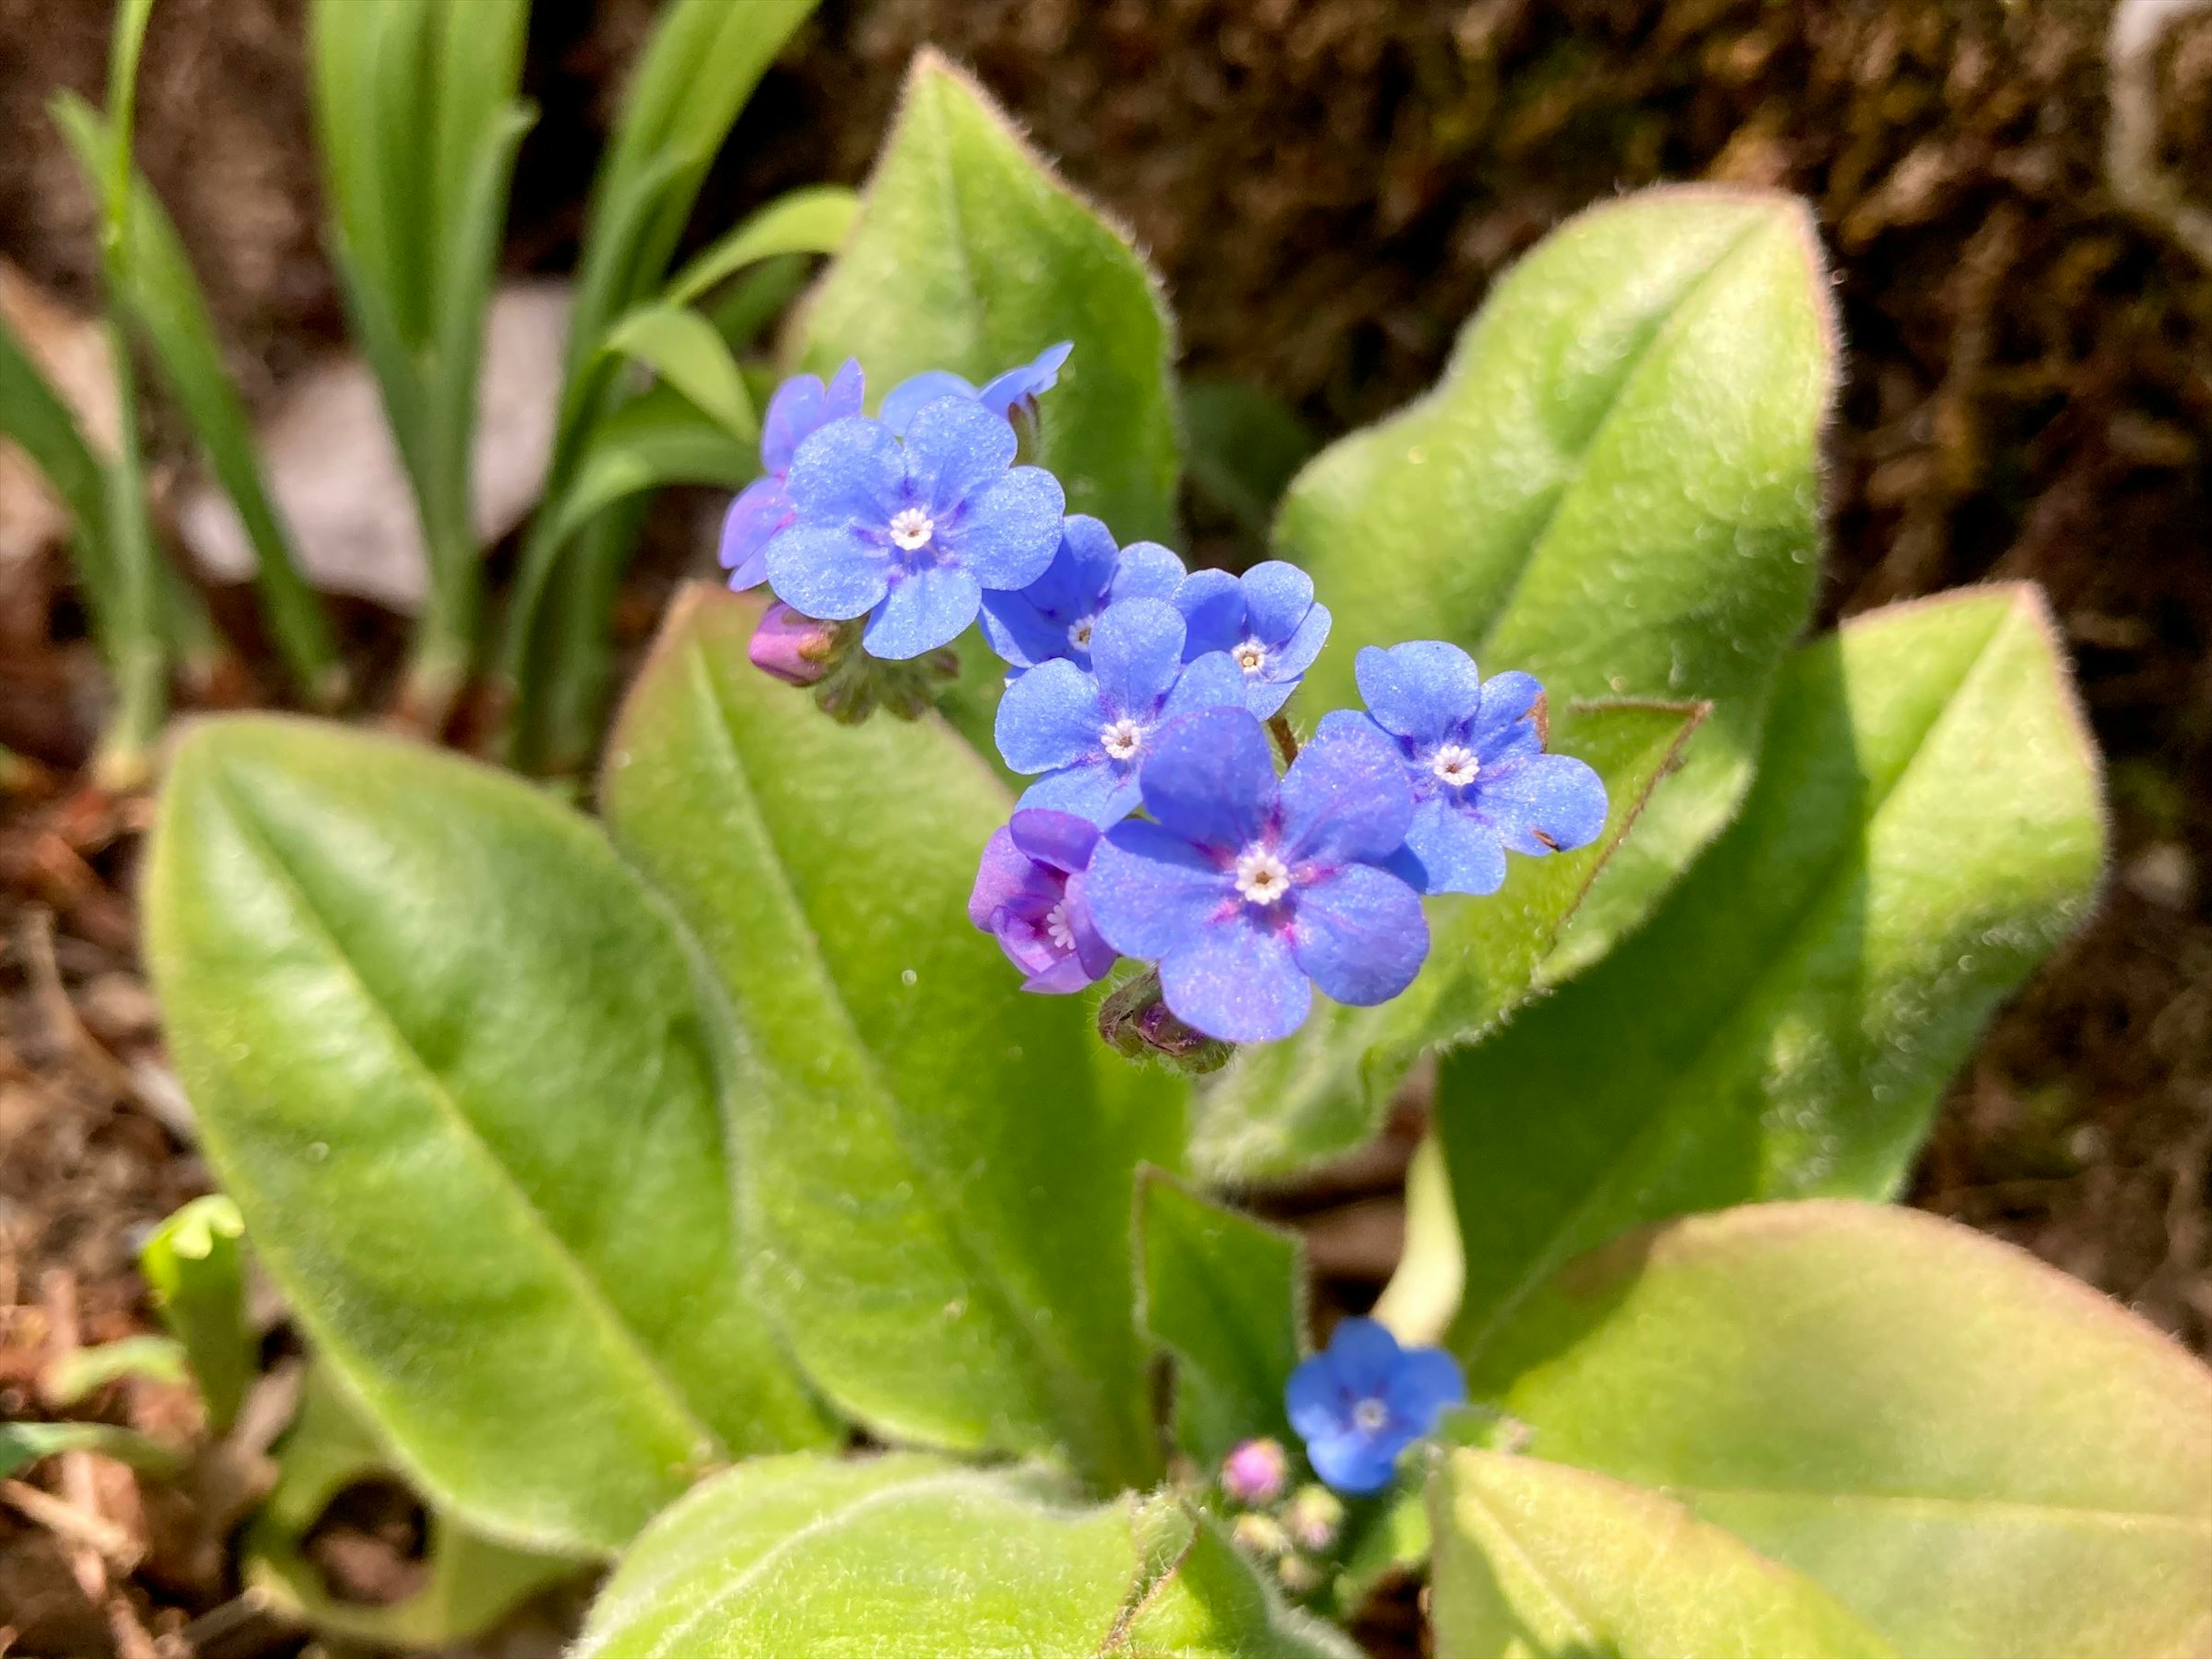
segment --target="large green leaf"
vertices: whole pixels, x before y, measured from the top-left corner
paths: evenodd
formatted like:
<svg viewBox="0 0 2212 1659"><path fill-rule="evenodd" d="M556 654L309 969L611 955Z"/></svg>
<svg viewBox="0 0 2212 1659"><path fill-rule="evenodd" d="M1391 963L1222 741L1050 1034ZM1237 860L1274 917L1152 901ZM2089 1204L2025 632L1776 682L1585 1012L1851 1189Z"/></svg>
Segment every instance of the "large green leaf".
<svg viewBox="0 0 2212 1659"><path fill-rule="evenodd" d="M1285 1413L1285 1386L1301 1356L1306 1295L1303 1249L1297 1236L1193 1194L1159 1171L1151 1171L1141 1183L1139 1206L1144 1326L1176 1358L1176 1421L1181 1446L1203 1468L1212 1468L1239 1442L1262 1435L1295 1444Z"/></svg>
<svg viewBox="0 0 2212 1659"><path fill-rule="evenodd" d="M1640 933L1595 969L1527 1012L1486 1044L1444 1059L1437 1105L1468 1263L1458 1346L1477 1351L1528 1290L1567 1257L1638 1223L1760 1198L1891 1195L1909 1168L1942 1089L1996 1004L2087 911L2103 856L2096 764L2035 590L2002 586L1872 614L1795 655L1781 678L1757 784L1741 817Z"/></svg>
<svg viewBox="0 0 2212 1659"><path fill-rule="evenodd" d="M1122 541L1173 539L1180 448L1168 373L1173 337L1157 278L1127 240L1030 149L982 89L933 51L915 59L899 114L865 193L858 226L800 316L804 364L826 374L848 356L860 359L877 398L909 374L945 368L980 382L1065 339L1076 347L1056 389L1042 400L1042 462L1063 482L1071 511L1098 515Z"/></svg>
<svg viewBox="0 0 2212 1659"><path fill-rule="evenodd" d="M1628 1237L1572 1263L1531 1301L1510 1341L1483 1353L1468 1380L1533 1430L1532 1453L1662 1491L1760 1553L1816 1580L1903 1653L1975 1659L2084 1659L2201 1654L2212 1633L2212 1374L2162 1335L2094 1291L2006 1244L1918 1212L1832 1200L1746 1207Z"/></svg>
<svg viewBox="0 0 2212 1659"><path fill-rule="evenodd" d="M1429 1488L1434 1557L1434 1616L1439 1651L1462 1659L1581 1659L1597 1653L1631 1659L1895 1659L1894 1650L1813 1581L1774 1564L1664 1498L1563 1466L1476 1449L1455 1449L1440 1463Z"/></svg>
<svg viewBox="0 0 2212 1659"><path fill-rule="evenodd" d="M1468 647L1487 672L1524 668L1544 679L1555 702L1621 694L1712 701L1681 774L1660 791L1636 836L1598 885L1565 951L1577 963L1600 954L1728 820L1750 781L1773 672L1807 617L1818 554L1818 431L1836 386L1836 345L1826 278L1804 205L1787 197L1698 186L1647 191L1581 214L1510 271L1468 326L1439 387L1400 415L1328 449L1295 481L1276 525L1278 552L1310 569L1335 618L1334 637L1301 696L1308 710L1353 705L1356 648L1438 636Z"/></svg>
<svg viewBox="0 0 2212 1659"><path fill-rule="evenodd" d="M1133 1326L1131 1218L1138 1162L1174 1163L1182 1091L1168 1073L1129 1066L1097 1041L1086 999L1027 996L992 939L969 925L964 906L983 844L1009 811L1008 796L970 748L936 721L842 726L745 660L757 605L702 586L679 599L623 714L610 750L604 803L618 844L673 902L705 946L730 997L753 1074L739 1114L748 1244L758 1254L755 1281L808 1372L836 1401L885 1436L969 1449L1067 1454L1105 1489L1146 1484L1158 1465L1142 1344Z"/></svg>
<svg viewBox="0 0 2212 1659"><path fill-rule="evenodd" d="M1047 1478L1028 1471L972 1469L915 1454L842 1462L805 1455L755 1461L702 1486L646 1532L601 1595L571 1659L641 1659L678 1653L701 1659L803 1659L840 1654L876 1659L1010 1659L1018 1655L1091 1659L1352 1659L1342 1638L1280 1605L1213 1528L1168 1499L1143 1504L1133 1497L1097 1510L1072 1509Z"/></svg>
<svg viewBox="0 0 2212 1659"><path fill-rule="evenodd" d="M1442 896L1427 902L1431 944L1428 961L1413 986L1398 999L1375 1008L1346 1008L1316 995L1312 1013L1299 1032L1280 1042L1246 1047L1206 1094L1193 1148L1194 1162L1216 1179L1232 1181L1286 1176L1358 1147L1379 1129L1392 1091L1413 1062L1430 1046L1472 1041L1534 994L1539 970L1590 886L1595 872L1620 848L1655 785L1678 756L1701 710L1679 704L1611 704L1567 708L1553 720L1553 748L1590 763L1606 781L1611 804L1606 830L1593 844L1571 854L1514 860L1505 886L1490 897Z"/></svg>
<svg viewBox="0 0 2212 1659"><path fill-rule="evenodd" d="M234 718L197 727L180 745L161 801L147 898L149 945L173 1052L198 1116L208 1156L307 1331L422 1490L489 1534L542 1549L613 1550L700 1473L726 1455L816 1442L827 1430L743 1291L722 1089L729 1037L676 927L590 823L518 781L432 750L310 722Z"/></svg>

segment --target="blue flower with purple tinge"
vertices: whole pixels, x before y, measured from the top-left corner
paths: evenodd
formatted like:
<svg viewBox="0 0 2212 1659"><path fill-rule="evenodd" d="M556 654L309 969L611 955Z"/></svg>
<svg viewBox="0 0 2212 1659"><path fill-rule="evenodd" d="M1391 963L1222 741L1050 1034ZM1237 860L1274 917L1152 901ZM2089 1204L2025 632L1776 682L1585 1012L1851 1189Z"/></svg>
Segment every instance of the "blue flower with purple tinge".
<svg viewBox="0 0 2212 1659"><path fill-rule="evenodd" d="M1119 549L1109 528L1097 518L1078 514L1066 518L1059 550L1043 575L1022 591L987 593L982 603L981 626L993 649L1012 666L1012 678L1045 661L1064 659L1087 671L1091 665L1091 637L1100 616L1115 601L1133 598L1170 599L1185 577L1183 563L1172 551L1155 543L1140 542Z"/></svg>
<svg viewBox="0 0 2212 1659"><path fill-rule="evenodd" d="M793 517L764 550L769 577L779 599L806 616L836 622L866 615L863 647L874 657L904 660L947 644L975 621L984 588L1024 588L1044 574L1059 544L1065 501L1059 482L1042 468L1013 465L1017 438L1006 422L967 398L939 398L915 413L902 441L879 422L854 416L830 422L799 444L785 483Z"/></svg>
<svg viewBox="0 0 2212 1659"><path fill-rule="evenodd" d="M1018 810L987 844L969 903L969 915L977 928L994 934L1010 961L1029 975L1023 989L1048 994L1073 994L1105 976L1117 956L1097 933L1085 903L1084 873L1099 836L1098 829L1086 819L1056 811Z"/></svg>
<svg viewBox="0 0 2212 1659"><path fill-rule="evenodd" d="M945 370L926 371L902 382L886 396L878 416L895 432L902 435L913 416L931 400L950 395L970 398L1003 419L1010 419L1016 408L1030 404L1056 384L1058 374L1073 353L1073 343L1065 342L1048 347L1030 362L997 375L980 388L958 374Z"/></svg>
<svg viewBox="0 0 2212 1659"><path fill-rule="evenodd" d="M1425 893L1491 894L1505 878L1507 851L1537 855L1587 846L1601 831L1607 814L1607 790L1595 771L1578 759L1545 752L1539 709L1543 687L1529 674L1510 671L1483 681L1471 656L1448 642L1425 641L1359 651L1354 670L1368 712L1334 711L1320 722L1321 737L1361 731L1385 736L1401 753L1418 805L1407 838L1406 872Z"/></svg>
<svg viewBox="0 0 2212 1659"><path fill-rule="evenodd" d="M1309 1461L1322 1480L1340 1492L1358 1495L1376 1492L1390 1482L1399 1455L1413 1442L1432 1432L1445 1409L1465 1402L1467 1390L1459 1364L1450 1354L1437 1348L1402 1348L1388 1328L1371 1320L1349 1317L1337 1323L1327 1350L1305 1360L1293 1372L1285 1389L1289 1420L1305 1442Z"/></svg>
<svg viewBox="0 0 2212 1659"><path fill-rule="evenodd" d="M1178 589L1174 601L1185 616L1188 631L1186 653L1194 656L1216 651L1227 652L1245 678L1248 707L1262 720L1279 711L1322 648L1332 624L1329 611L1315 601L1313 580L1304 571L1281 561L1268 561L1255 566L1240 578L1218 570L1202 570L1191 574Z"/></svg>
<svg viewBox="0 0 2212 1659"><path fill-rule="evenodd" d="M1127 817L1139 801L1139 771L1162 726L1192 711L1242 707L1243 678L1226 656L1218 653L1184 664L1185 627L1176 609L1159 599L1136 598L1114 604L1100 617L1091 640L1091 672L1065 659L1046 661L1009 685L996 713L994 735L1005 763L1018 774L1043 774L1024 791L1018 805L1077 813L1103 828Z"/></svg>
<svg viewBox="0 0 2212 1659"><path fill-rule="evenodd" d="M1166 1007L1187 1025L1224 1042L1261 1042L1288 1036L1306 1018L1314 986L1340 1003L1368 1006L1395 997L1412 981L1428 951L1428 933L1419 896L1406 882L1381 866L1401 849L1414 807L1398 753L1379 737L1361 732L1310 744L1279 781L1265 728L1243 706L1194 712L1159 732L1139 772L1142 803L1153 821L1129 820L1109 830L1094 854L1086 885L1092 916L1103 937L1123 954L1157 963Z"/></svg>
<svg viewBox="0 0 2212 1659"><path fill-rule="evenodd" d="M768 542L793 521L793 511L785 483L799 444L829 422L860 413L865 388L863 373L857 360L848 359L826 386L818 376L806 374L787 380L772 396L762 428L761 457L763 473L734 499L723 523L719 556L732 590L744 591L768 580L764 553Z"/></svg>

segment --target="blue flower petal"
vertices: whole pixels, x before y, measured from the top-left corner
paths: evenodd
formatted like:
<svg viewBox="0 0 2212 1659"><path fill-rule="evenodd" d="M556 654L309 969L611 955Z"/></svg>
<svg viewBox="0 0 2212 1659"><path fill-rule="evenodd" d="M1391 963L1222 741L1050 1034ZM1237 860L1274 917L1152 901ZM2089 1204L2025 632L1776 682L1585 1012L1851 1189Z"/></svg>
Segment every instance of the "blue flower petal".
<svg viewBox="0 0 2212 1659"><path fill-rule="evenodd" d="M1403 1352L1394 1333L1376 1320L1351 1316L1340 1321L1332 1328L1326 1354L1333 1366L1339 1386L1360 1395L1380 1395Z"/></svg>
<svg viewBox="0 0 2212 1659"><path fill-rule="evenodd" d="M1355 675L1363 698L1377 724L1397 736L1431 744L1444 740L1453 729L1476 712L1481 699L1481 683L1474 661L1461 648L1442 641L1416 641L1382 649L1371 647L1361 648L1355 660Z"/></svg>
<svg viewBox="0 0 2212 1659"><path fill-rule="evenodd" d="M1299 683L1296 678L1279 682L1260 675L1243 675L1240 669L1240 675L1243 681L1243 703L1255 718L1264 720L1271 718L1280 710L1297 690ZM1216 653L1227 660L1226 653Z"/></svg>
<svg viewBox="0 0 2212 1659"><path fill-rule="evenodd" d="M1035 774L1065 766L1099 750L1101 731L1107 719L1096 680L1070 662L1054 660L1042 663L1007 688L994 717L994 740L1007 766L1019 774Z"/></svg>
<svg viewBox="0 0 2212 1659"><path fill-rule="evenodd" d="M1601 778L1583 761L1565 755L1539 754L1513 762L1479 783L1480 811L1494 823L1508 848L1520 853L1540 855L1552 850L1572 850L1592 842L1604 827L1607 797Z"/></svg>
<svg viewBox="0 0 2212 1659"><path fill-rule="evenodd" d="M793 508L781 477L766 477L754 481L733 500L724 520L718 556L722 567L731 572L729 585L734 592L757 586L767 578L764 552L769 541L792 522Z"/></svg>
<svg viewBox="0 0 2212 1659"><path fill-rule="evenodd" d="M976 390L973 384L960 375L942 369L921 373L902 382L886 395L878 415L881 421L895 435L904 436L915 416L928 403L950 396L973 399Z"/></svg>
<svg viewBox="0 0 2212 1659"><path fill-rule="evenodd" d="M819 376L802 374L786 380L773 394L763 421L760 453L763 469L771 476L780 476L789 470L797 445L825 422L826 392Z"/></svg>
<svg viewBox="0 0 2212 1659"><path fill-rule="evenodd" d="M1340 1389L1333 1361L1326 1351L1303 1360L1293 1370L1285 1385L1285 1403L1288 1420L1302 1439L1313 1440L1341 1430L1346 1424Z"/></svg>
<svg viewBox="0 0 2212 1659"><path fill-rule="evenodd" d="M1139 767L1144 804L1161 824L1188 841L1232 855L1257 838L1270 821L1276 793L1271 746L1264 728L1242 708L1213 708L1191 713L1160 727Z"/></svg>
<svg viewBox="0 0 2212 1659"><path fill-rule="evenodd" d="M1155 542L1137 542L1120 550L1108 591L1110 600L1142 597L1171 600L1186 575L1184 563L1173 551Z"/></svg>
<svg viewBox="0 0 2212 1659"><path fill-rule="evenodd" d="M1345 735L1371 736L1395 744L1396 739L1385 732L1366 714L1358 710L1338 709L1325 714L1319 721L1311 741L1316 744Z"/></svg>
<svg viewBox="0 0 2212 1659"><path fill-rule="evenodd" d="M1332 615L1324 605L1314 604L1289 638L1267 650L1265 671L1273 678L1294 680L1311 666L1326 643L1332 624Z"/></svg>
<svg viewBox="0 0 2212 1659"><path fill-rule="evenodd" d="M1281 932L1238 918L1206 924L1159 962L1163 998L1175 1016L1206 1035L1231 1042L1273 1041L1291 1035L1304 1022L1310 1007L1312 988Z"/></svg>
<svg viewBox="0 0 2212 1659"><path fill-rule="evenodd" d="M1116 824L1134 811L1139 802L1139 790L1133 769L1111 763L1099 756L1087 756L1072 764L1044 774L1026 788L1016 804L1020 810L1048 809L1084 817L1100 829Z"/></svg>
<svg viewBox="0 0 2212 1659"><path fill-rule="evenodd" d="M981 592L974 577L965 570L953 566L939 566L908 572L895 583L872 613L863 634L863 647L869 655L889 660L907 660L952 641L976 619Z"/></svg>
<svg viewBox="0 0 2212 1659"><path fill-rule="evenodd" d="M1425 894L1456 893L1485 896L1498 891L1507 873L1504 844L1496 827L1446 799L1437 796L1419 804L1407 835L1407 846L1418 872L1417 887Z"/></svg>
<svg viewBox="0 0 2212 1659"><path fill-rule="evenodd" d="M1073 873L1065 890L1068 918L1074 939L1075 953L1092 981L1104 975L1119 958L1119 954L1098 931L1089 907L1088 877L1085 871Z"/></svg>
<svg viewBox="0 0 2212 1659"><path fill-rule="evenodd" d="M1488 732L1507 727L1526 716L1543 695L1543 687L1534 676L1518 671L1507 671L1491 678L1483 685L1480 708L1473 720L1476 730Z"/></svg>
<svg viewBox="0 0 2212 1659"><path fill-rule="evenodd" d="M1109 829L1093 854L1085 878L1091 915L1103 938L1123 955L1156 961L1194 941L1212 919L1234 901L1230 877L1206 854L1157 823L1130 819Z"/></svg>
<svg viewBox="0 0 2212 1659"><path fill-rule="evenodd" d="M1023 592L1042 613L1060 620L1063 627L1085 616L1095 616L1104 607L1106 592L1115 576L1119 552L1110 531L1101 520L1086 514L1067 514L1063 521L1060 544L1048 570Z"/></svg>
<svg viewBox="0 0 2212 1659"><path fill-rule="evenodd" d="M1109 718L1132 716L1148 722L1179 677L1184 632L1182 617L1171 605L1158 599L1137 599L1110 605L1098 619L1090 644L1093 674Z"/></svg>
<svg viewBox="0 0 2212 1659"><path fill-rule="evenodd" d="M1350 1006L1370 1006L1386 1001L1405 990L1417 975L1430 947L1428 931L1418 894L1398 877L1368 865L1349 865L1299 889L1294 930L1294 952L1297 963L1330 999Z"/></svg>
<svg viewBox="0 0 2212 1659"><path fill-rule="evenodd" d="M1086 866L1099 839L1099 829L1082 817L1051 811L1016 811L1006 828L1012 845L1027 858L1068 873L1079 872Z"/></svg>
<svg viewBox="0 0 2212 1659"><path fill-rule="evenodd" d="M768 578L778 598L804 615L826 620L844 620L865 614L884 599L888 588L889 561L883 549L847 527L797 524L775 536L763 551Z"/></svg>
<svg viewBox="0 0 2212 1659"><path fill-rule="evenodd" d="M865 392L865 378L861 365L856 358L848 357L833 375L827 386L823 412L823 422L859 415L862 412Z"/></svg>
<svg viewBox="0 0 2212 1659"><path fill-rule="evenodd" d="M1066 658L1083 667L1088 667L1088 652L1078 653L1072 647L1066 627L1042 615L1022 591L987 590L983 595L981 621L990 649L1015 669L1025 669L1057 658Z"/></svg>
<svg viewBox="0 0 2212 1659"><path fill-rule="evenodd" d="M956 524L944 534L945 544L985 588L1021 589L1036 580L1049 566L1060 543L1065 499L1060 482L1041 467L1016 466L966 503Z"/></svg>
<svg viewBox="0 0 2212 1659"><path fill-rule="evenodd" d="M1205 708L1234 708L1245 706L1247 686L1244 676L1225 653L1212 653L1185 664L1162 707L1159 717L1162 724Z"/></svg>
<svg viewBox="0 0 2212 1659"><path fill-rule="evenodd" d="M1358 1433L1343 1433L1307 1442L1308 1456L1316 1473L1329 1487L1352 1496L1364 1496L1383 1490L1394 1476L1398 1448L1378 1443Z"/></svg>
<svg viewBox="0 0 2212 1659"><path fill-rule="evenodd" d="M1030 362L1008 370L988 382L975 393L978 402L1005 419L1015 404L1040 396L1056 384L1058 371L1066 363L1074 349L1072 342L1061 342L1047 348Z"/></svg>
<svg viewBox="0 0 2212 1659"><path fill-rule="evenodd" d="M1191 573L1176 589L1173 602L1183 614L1187 623L1186 654L1192 658L1214 651L1228 651L1245 638L1245 605L1243 590L1235 577L1219 570L1203 569Z"/></svg>
<svg viewBox="0 0 2212 1659"><path fill-rule="evenodd" d="M1279 785L1284 855L1294 864L1308 860L1328 864L1385 860L1403 844L1415 809L1398 746L1377 733L1348 732L1307 744Z"/></svg>
<svg viewBox="0 0 2212 1659"><path fill-rule="evenodd" d="M882 526L908 503L906 459L896 439L880 423L860 417L848 417L825 424L799 444L787 478L787 490L801 520L820 526L856 520Z"/></svg>
<svg viewBox="0 0 2212 1659"><path fill-rule="evenodd" d="M1001 826L986 844L968 905L968 916L976 927L988 932L993 927L994 916L1008 904L1030 891L1036 878L1034 861L1015 847L1009 826Z"/></svg>
<svg viewBox="0 0 2212 1659"><path fill-rule="evenodd" d="M1408 1350L1404 1352L1384 1394L1394 1419L1407 1431L1407 1438L1417 1438L1433 1432L1443 1413L1449 1407L1464 1403L1468 1395L1463 1375L1456 1358L1443 1350L1431 1347Z"/></svg>
<svg viewBox="0 0 2212 1659"><path fill-rule="evenodd" d="M1297 567L1283 561L1269 560L1254 566L1240 578L1246 607L1245 625L1250 635L1271 645L1286 641L1298 629L1314 604L1315 586L1310 575Z"/></svg>
<svg viewBox="0 0 2212 1659"><path fill-rule="evenodd" d="M1003 477L1016 458L1018 441L1011 428L967 397L939 397L922 405L908 421L904 434L905 459L915 496L940 522L951 518L960 505ZM1057 548L1059 513L1054 513L1053 547ZM1042 565L1022 583L1000 584L1018 586L1043 572Z"/></svg>

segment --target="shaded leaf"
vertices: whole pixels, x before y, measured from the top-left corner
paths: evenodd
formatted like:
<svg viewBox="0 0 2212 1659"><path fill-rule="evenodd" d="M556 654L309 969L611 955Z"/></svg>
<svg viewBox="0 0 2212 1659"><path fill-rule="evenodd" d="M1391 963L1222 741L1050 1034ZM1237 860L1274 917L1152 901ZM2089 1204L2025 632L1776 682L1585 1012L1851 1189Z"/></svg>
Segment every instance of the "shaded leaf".
<svg viewBox="0 0 2212 1659"><path fill-rule="evenodd" d="M765 205L693 258L670 282L662 301L672 306L688 306L747 265L793 253L834 253L849 234L859 211L859 198L842 186L821 185L793 190Z"/></svg>

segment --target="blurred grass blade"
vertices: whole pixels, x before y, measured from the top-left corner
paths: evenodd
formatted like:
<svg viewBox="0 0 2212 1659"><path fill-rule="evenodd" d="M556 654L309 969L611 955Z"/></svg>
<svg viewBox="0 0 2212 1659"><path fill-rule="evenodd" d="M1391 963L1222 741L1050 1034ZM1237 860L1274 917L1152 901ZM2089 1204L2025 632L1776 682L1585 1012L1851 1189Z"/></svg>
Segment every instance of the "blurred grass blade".
<svg viewBox="0 0 2212 1659"><path fill-rule="evenodd" d="M343 693L343 674L328 621L319 599L301 576L290 537L268 491L248 415L223 365L221 348L204 297L167 214L141 174L131 190L121 289L114 296L149 343L253 545L257 560L255 580L273 640L297 682L317 704L333 705ZM109 143L99 113L70 93L56 100L54 114L89 178L98 179Z"/></svg>
<svg viewBox="0 0 2212 1659"><path fill-rule="evenodd" d="M88 444L72 410L49 381L4 319L0 315L0 432L19 445L60 497L88 541L100 545L104 527L105 503L102 462Z"/></svg>
<svg viewBox="0 0 2212 1659"><path fill-rule="evenodd" d="M849 232L859 209L859 198L854 191L836 185L797 189L768 204L692 260L672 280L663 297L667 305L688 306L744 266L781 255L797 253L836 253Z"/></svg>
<svg viewBox="0 0 2212 1659"><path fill-rule="evenodd" d="M757 458L750 444L741 442L672 387L659 387L621 406L597 426L583 465L553 520L553 534L565 542L617 501L634 494L679 483L738 488L757 471Z"/></svg>
<svg viewBox="0 0 2212 1659"><path fill-rule="evenodd" d="M190 1201L161 1222L140 1249L139 1265L164 1324L181 1344L206 1404L210 1425L219 1434L232 1423L256 1370L258 1344L247 1313L242 1258L243 1218L233 1200L214 1194Z"/></svg>
<svg viewBox="0 0 2212 1659"><path fill-rule="evenodd" d="M191 1379L183 1346L171 1337L140 1334L94 1346L73 1349L49 1364L40 1376L40 1393L50 1404L59 1408L73 1406L100 1388L126 1377L143 1376L159 1382L186 1386Z"/></svg>
<svg viewBox="0 0 2212 1659"><path fill-rule="evenodd" d="M659 305L633 312L609 334L607 349L650 367L665 384L680 393L741 444L758 441L760 423L734 357L711 324L696 313L672 305Z"/></svg>
<svg viewBox="0 0 2212 1659"><path fill-rule="evenodd" d="M185 1461L179 1453L131 1430L103 1423L72 1422L0 1422L0 1478L12 1477L46 1457L70 1451L88 1451L116 1460L157 1478L170 1478L182 1473Z"/></svg>

